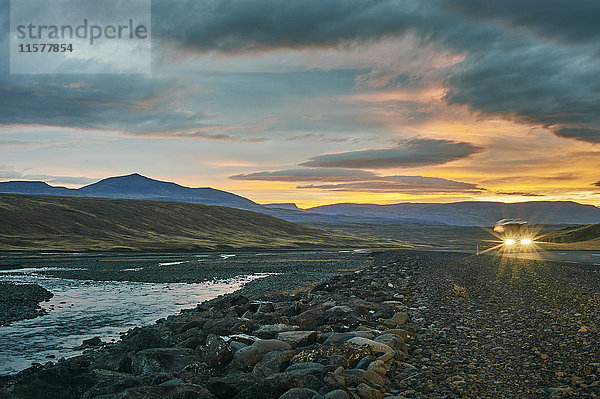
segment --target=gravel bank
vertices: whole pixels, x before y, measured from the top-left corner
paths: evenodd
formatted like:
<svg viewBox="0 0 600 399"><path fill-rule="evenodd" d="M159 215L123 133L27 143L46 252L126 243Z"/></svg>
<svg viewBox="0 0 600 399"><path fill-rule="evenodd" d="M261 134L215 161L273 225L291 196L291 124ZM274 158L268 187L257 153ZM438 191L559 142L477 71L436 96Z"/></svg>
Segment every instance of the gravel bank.
<svg viewBox="0 0 600 399"><path fill-rule="evenodd" d="M52 293L38 285L34 284L17 284L9 282L0 282L0 325L8 325L12 322L20 320L34 318L45 313L40 307L39 303L49 299L53 296Z"/></svg>
<svg viewBox="0 0 600 399"><path fill-rule="evenodd" d="M117 344L107 344L94 340L84 343L92 348L81 357L35 366L12 377L0 379L0 398L33 398L43 393L46 398L284 398L368 399L397 398L487 397L492 398L597 397L600 371L598 324L600 282L596 268L562 264L459 254L395 251L372 254L363 270L342 271L306 291L276 292L294 285L288 277L250 284L244 292L221 297L147 327L133 329Z"/></svg>

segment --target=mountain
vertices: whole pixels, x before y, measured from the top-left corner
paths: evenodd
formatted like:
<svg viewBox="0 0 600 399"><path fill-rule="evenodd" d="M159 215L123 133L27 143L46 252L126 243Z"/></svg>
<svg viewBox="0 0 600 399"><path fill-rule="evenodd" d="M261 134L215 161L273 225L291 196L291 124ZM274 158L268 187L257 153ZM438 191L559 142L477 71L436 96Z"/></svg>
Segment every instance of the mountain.
<svg viewBox="0 0 600 399"><path fill-rule="evenodd" d="M106 178L95 183L76 189L69 189L62 187L54 187L42 182L8 182L0 183L0 193L48 195L129 199L161 200L181 202L198 203L209 205L217 205L243 209L261 209L260 205L246 198L224 191L211 188L189 188L174 183L155 180L135 173L130 175Z"/></svg>
<svg viewBox="0 0 600 399"><path fill-rule="evenodd" d="M404 221L408 219L417 220L425 224L442 224L462 226L493 226L496 221L503 218L513 218L517 217L527 220L531 223L540 224L585 224L600 223L600 208L590 205L585 205L569 201L538 201L517 203L485 202L470 201L444 204L430 203L405 203L386 205L345 203L321 206L308 209L304 212L368 219L377 219L388 222L397 221Z"/></svg>
<svg viewBox="0 0 600 399"><path fill-rule="evenodd" d="M78 189L51 186L43 182L0 182L0 193L131 199L156 200L216 205L255 211L297 223L372 223L385 224L412 223L434 225L479 226L492 226L498 219L518 217L537 224L576 225L600 223L600 208L568 201L544 201L513 203L468 201L444 204L434 203L403 203L387 205L344 203L321 206L308 209L300 209L293 203L281 203L260 205L247 198L228 192L207 187L201 188L190 188L173 183L156 180L135 173L126 176L110 177Z"/></svg>
<svg viewBox="0 0 600 399"><path fill-rule="evenodd" d="M112 250L214 250L251 249L279 249L353 247L376 247L383 244L389 246L395 244L389 241L355 237L344 233L329 232L299 225L259 213L224 207L174 202L143 200L89 198L0 194L0 250L63 251Z"/></svg>
<svg viewBox="0 0 600 399"><path fill-rule="evenodd" d="M281 209L292 210L301 211L302 209L298 207L295 203L272 203L268 204L262 204L262 206L271 209Z"/></svg>

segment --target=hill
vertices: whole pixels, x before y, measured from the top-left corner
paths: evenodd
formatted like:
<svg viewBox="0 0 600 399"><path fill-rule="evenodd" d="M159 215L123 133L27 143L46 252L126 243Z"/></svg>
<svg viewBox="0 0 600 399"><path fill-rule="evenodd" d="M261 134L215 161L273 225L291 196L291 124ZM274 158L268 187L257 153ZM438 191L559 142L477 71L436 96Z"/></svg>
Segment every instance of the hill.
<svg viewBox="0 0 600 399"><path fill-rule="evenodd" d="M488 202L470 201L444 204L430 203L404 203L387 205L365 204L355 204L351 203L327 205L308 209L307 212L329 215L376 219L390 222L394 221L403 222L407 220L418 221L423 224L443 224L461 226L493 226L498 219L519 217L535 224L548 224L555 225L600 223L600 208L590 205L585 205L569 201L540 201L516 203Z"/></svg>
<svg viewBox="0 0 600 399"><path fill-rule="evenodd" d="M226 206L243 209L261 209L260 205L248 199L232 193L207 187L201 188L190 188L170 182L165 182L153 179L135 173L124 176L110 177L77 189L70 189L62 187L54 187L42 182L14 181L0 183L0 193L69 196L129 199L140 199L197 203L212 205Z"/></svg>
<svg viewBox="0 0 600 399"><path fill-rule="evenodd" d="M102 250L203 250L320 248L329 247L370 247L394 243L356 237L342 233L330 232L302 226L259 213L223 207L175 202L44 196L35 196L0 194L0 250L48 250L71 251Z"/></svg>
<svg viewBox="0 0 600 399"><path fill-rule="evenodd" d="M592 250L600 250L600 224L593 224L591 225L587 225L570 227L550 232L544 235L540 240L546 243L544 246L550 249L569 249Z"/></svg>

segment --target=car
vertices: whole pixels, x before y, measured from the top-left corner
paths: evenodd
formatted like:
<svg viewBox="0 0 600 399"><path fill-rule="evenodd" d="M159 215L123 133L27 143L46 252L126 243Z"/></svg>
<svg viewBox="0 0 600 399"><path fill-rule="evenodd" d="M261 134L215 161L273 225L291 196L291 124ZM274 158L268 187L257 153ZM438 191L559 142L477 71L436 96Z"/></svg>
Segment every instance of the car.
<svg viewBox="0 0 600 399"><path fill-rule="evenodd" d="M502 240L504 247L509 250L518 248L529 247L533 242L532 235L529 229L528 222L518 218L512 218L508 219L502 219L497 222L496 223L493 230L497 233Z"/></svg>

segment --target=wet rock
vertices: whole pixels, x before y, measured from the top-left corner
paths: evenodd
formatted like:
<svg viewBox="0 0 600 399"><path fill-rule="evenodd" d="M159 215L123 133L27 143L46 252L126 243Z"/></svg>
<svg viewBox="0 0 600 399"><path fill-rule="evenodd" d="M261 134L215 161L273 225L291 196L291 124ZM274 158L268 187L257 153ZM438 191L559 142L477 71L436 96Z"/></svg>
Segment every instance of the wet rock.
<svg viewBox="0 0 600 399"><path fill-rule="evenodd" d="M257 348L251 345L240 349L234 354L233 359L234 367L239 368L246 369L254 366L257 362L261 360L262 356L262 352Z"/></svg>
<svg viewBox="0 0 600 399"><path fill-rule="evenodd" d="M251 345L254 347L261 353L277 350L289 350L293 348L287 343L277 339L267 339L263 340L258 340Z"/></svg>
<svg viewBox="0 0 600 399"><path fill-rule="evenodd" d="M320 307L313 307L303 312L298 315L291 318L294 323L305 329L314 329L318 325L320 317L323 311Z"/></svg>
<svg viewBox="0 0 600 399"><path fill-rule="evenodd" d="M221 377L211 378L207 383L208 390L216 397L226 399L233 398L241 392L258 385L263 386L264 377L254 375L251 373L237 373L231 373ZM270 390L269 389L263 391L265 398Z"/></svg>
<svg viewBox="0 0 600 399"><path fill-rule="evenodd" d="M264 339L272 339L276 337L280 333L286 331L293 331L301 329L298 325L281 324L272 324L268 325L263 325L254 332L257 337Z"/></svg>
<svg viewBox="0 0 600 399"><path fill-rule="evenodd" d="M94 337L92 338L83 340L81 345L80 348L85 348L98 346L102 344L102 341L100 337Z"/></svg>
<svg viewBox="0 0 600 399"><path fill-rule="evenodd" d="M217 367L225 364L233 358L233 353L230 347L222 337L213 334L209 334L206 340L206 345L200 349L200 354L202 359L208 367Z"/></svg>
<svg viewBox="0 0 600 399"><path fill-rule="evenodd" d="M288 364L290 359L294 356L295 352L291 350L286 351L273 351L265 353L262 357L260 361L255 364L253 371L253 373L260 375L268 375L284 371Z"/></svg>
<svg viewBox="0 0 600 399"><path fill-rule="evenodd" d="M202 360L199 355L192 350L187 348L152 348L137 352L131 359L131 368L133 373L140 374L157 373L161 372L176 373L182 370L188 365Z"/></svg>
<svg viewBox="0 0 600 399"><path fill-rule="evenodd" d="M285 331L277 334L277 339L287 343L294 348L300 346L306 346L312 343L316 340L317 335L317 331Z"/></svg>
<svg viewBox="0 0 600 399"><path fill-rule="evenodd" d="M267 381L272 385L275 393L282 394L292 388L298 387L299 388L308 388L317 391L324 386L322 378L324 375L321 369L317 370L312 368L306 368L304 369L300 369L274 374L267 377Z"/></svg>

